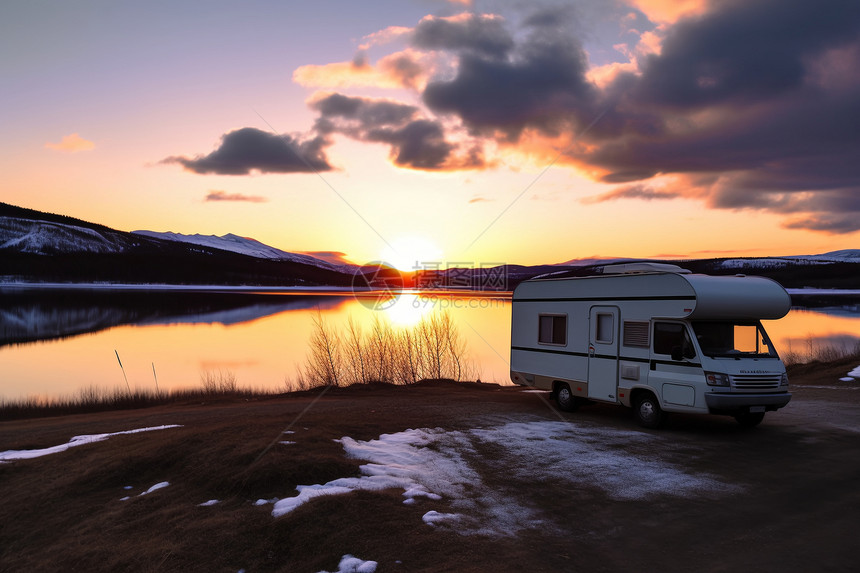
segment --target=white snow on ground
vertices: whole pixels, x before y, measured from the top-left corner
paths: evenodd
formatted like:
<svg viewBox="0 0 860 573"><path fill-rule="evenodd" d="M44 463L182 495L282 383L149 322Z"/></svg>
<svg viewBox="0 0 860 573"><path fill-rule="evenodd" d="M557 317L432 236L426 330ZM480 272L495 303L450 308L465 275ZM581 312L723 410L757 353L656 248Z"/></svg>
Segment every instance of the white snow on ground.
<svg viewBox="0 0 860 573"><path fill-rule="evenodd" d="M581 486L585 484L601 489L611 498L621 500L645 499L663 494L681 497L696 497L709 493L725 493L739 490L736 486L728 485L709 475L688 473L654 453L662 440L650 434L599 427L589 427L560 421L556 422L509 423L505 426L471 432L485 442L505 448L511 457L508 471L526 480L533 476L570 481Z"/></svg>
<svg viewBox="0 0 860 573"><path fill-rule="evenodd" d="M337 571L331 573L375 573L378 563L374 561L365 561L348 554L347 554L342 557ZM330 573L325 571L321 571L318 573Z"/></svg>
<svg viewBox="0 0 860 573"><path fill-rule="evenodd" d="M106 440L110 437L119 435L130 434L181 427L181 425L164 425L110 433L77 436L73 437L68 443L40 449L28 450L9 450L4 452L0 452L0 463L13 460L30 459L65 451L71 448L87 444Z"/></svg>
<svg viewBox="0 0 860 573"><path fill-rule="evenodd" d="M422 520L429 525L436 525L437 523L455 521L459 520L461 516L457 514L442 513L432 510L423 515Z"/></svg>
<svg viewBox="0 0 860 573"><path fill-rule="evenodd" d="M340 440L347 454L351 457L372 461L360 467L363 476L342 478L320 485L298 486L299 495L281 500L275 504L272 513L274 517L280 517L314 498L325 495L337 495L359 490L377 491L394 488L403 489L407 501L423 496L438 499L441 494L457 499L464 496L463 490L467 484L479 480L479 476L465 464L456 450L450 449L444 454L426 447L439 441L439 437L446 434L443 430L419 430L406 430L396 434L384 434L378 439L365 442L346 437Z"/></svg>
<svg viewBox="0 0 860 573"><path fill-rule="evenodd" d="M294 441L280 441L277 443L284 445L292 445L297 443Z"/></svg>
<svg viewBox="0 0 860 573"><path fill-rule="evenodd" d="M212 499L205 502L198 504L198 506L203 507L213 506L221 502L220 501L216 499Z"/></svg>
<svg viewBox="0 0 860 573"><path fill-rule="evenodd" d="M424 522L452 527L462 533L512 535L542 522L540 514L520 501L522 488L549 479L567 483L573 488L601 489L609 498L620 500L648 499L663 495L682 497L714 497L740 491L742 487L721 482L715 476L690 472L668 461L659 453L667 448L667 439L649 433L588 426L575 423L535 420L508 423L466 431L446 431L442 429L413 429L394 434L384 434L375 440L359 441L346 437L340 440L348 456L370 462L360 467L361 476L337 479L325 484L296 487L300 494L276 502L271 515L279 517L319 496L344 494L358 490L403 489L406 503L416 503L420 497L447 501L456 513L427 512ZM488 487L482 482L481 475L467 460L477 458L490 467L493 475L509 476L509 486ZM492 457L481 453L488 448L493 451Z"/></svg>
<svg viewBox="0 0 860 573"><path fill-rule="evenodd" d="M162 481L152 486L148 489L140 493L137 497L143 496L153 492L164 488L170 485L168 481ZM120 499L120 501L126 501L131 499L131 496L126 496ZM130 489L130 486L128 486L124 489Z"/></svg>
<svg viewBox="0 0 860 573"><path fill-rule="evenodd" d="M164 481L156 484L152 486L148 489L140 494L138 495L141 496L146 495L153 492L166 487L170 485L168 481Z"/></svg>
<svg viewBox="0 0 860 573"><path fill-rule="evenodd" d="M842 377L838 380L845 382L853 382L860 378L860 365L849 372L847 374L845 377Z"/></svg>

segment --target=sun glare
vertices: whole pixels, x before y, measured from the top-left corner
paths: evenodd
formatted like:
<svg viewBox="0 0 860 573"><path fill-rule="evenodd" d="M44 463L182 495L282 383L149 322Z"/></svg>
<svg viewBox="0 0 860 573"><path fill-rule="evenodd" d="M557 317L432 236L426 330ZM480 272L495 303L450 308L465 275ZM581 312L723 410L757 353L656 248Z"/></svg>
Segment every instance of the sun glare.
<svg viewBox="0 0 860 573"><path fill-rule="evenodd" d="M429 268L439 268L439 264L444 266L442 251L431 241L423 237L408 236L398 238L386 245L381 254L381 260L399 270L409 272Z"/></svg>
<svg viewBox="0 0 860 573"><path fill-rule="evenodd" d="M385 309L386 317L394 326L412 326L418 323L427 315L433 311L434 307L431 301L419 294L413 294L405 293L400 295L394 303Z"/></svg>

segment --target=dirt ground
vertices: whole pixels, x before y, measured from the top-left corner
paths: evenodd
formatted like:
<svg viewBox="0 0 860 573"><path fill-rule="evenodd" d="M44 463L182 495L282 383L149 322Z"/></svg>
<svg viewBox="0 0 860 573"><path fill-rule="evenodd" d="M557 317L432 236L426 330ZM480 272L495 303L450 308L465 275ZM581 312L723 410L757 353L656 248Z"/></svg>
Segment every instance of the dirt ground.
<svg viewBox="0 0 860 573"><path fill-rule="evenodd" d="M664 430L639 429L625 408L591 405L570 414L555 411L544 394L486 384L424 383L410 387L366 386L261 399L180 404L134 411L0 422L0 452L43 448L67 443L72 437L175 424L183 427L118 436L39 458L0 463L0 571L44 570L85 571L335 571L343 554L378 562L377 572L450 571L857 571L856 540L860 515L860 383L838 382L856 363L801 367L791 371L793 399L787 408L767 415L761 426L745 431L730 417L672 415ZM346 457L340 437L367 440L419 428L432 429L440 441L425 446L440 452L471 435L472 445L457 459L477 477L464 491L467 501L445 497L403 504L402 490L362 491L318 498L281 517L272 517L273 504L256 501L296 496L295 487L361 475L363 460ZM547 446L543 435L516 442L478 440L473 433L510 427L558 429L552 443L570 445L559 458L541 460L521 445ZM472 525L501 525L496 530L427 524L422 518L429 512L470 514ZM671 474L681 480L678 485L645 482ZM141 492L165 480L171 485L142 496ZM212 498L218 505L199 506Z"/></svg>

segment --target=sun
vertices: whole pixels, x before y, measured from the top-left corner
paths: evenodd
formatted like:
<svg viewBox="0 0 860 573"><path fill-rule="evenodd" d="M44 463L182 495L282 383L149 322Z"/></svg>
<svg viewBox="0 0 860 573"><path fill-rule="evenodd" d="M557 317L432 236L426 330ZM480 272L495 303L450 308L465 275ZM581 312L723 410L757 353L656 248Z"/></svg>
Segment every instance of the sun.
<svg viewBox="0 0 860 573"><path fill-rule="evenodd" d="M443 253L432 241L426 238L417 236L402 236L388 243L382 251L380 260L401 271L410 272L418 270L444 268Z"/></svg>

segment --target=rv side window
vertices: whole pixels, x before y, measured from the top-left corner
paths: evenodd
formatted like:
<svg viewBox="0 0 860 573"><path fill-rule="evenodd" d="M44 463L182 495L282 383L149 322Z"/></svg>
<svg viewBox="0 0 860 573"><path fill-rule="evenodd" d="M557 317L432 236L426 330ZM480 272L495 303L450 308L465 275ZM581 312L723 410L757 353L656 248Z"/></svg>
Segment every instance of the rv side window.
<svg viewBox="0 0 860 573"><path fill-rule="evenodd" d="M655 354L672 355L674 348L680 348L683 358L694 358L696 354L689 335L686 328L683 324L677 323L656 322L654 326L654 335L653 337Z"/></svg>
<svg viewBox="0 0 860 573"><path fill-rule="evenodd" d="M606 344L610 344L613 342L614 320L613 314L605 313L597 313L596 336L596 342Z"/></svg>
<svg viewBox="0 0 860 573"><path fill-rule="evenodd" d="M567 315L539 315L539 327L538 342L543 344L566 345L567 319Z"/></svg>
<svg viewBox="0 0 860 573"><path fill-rule="evenodd" d="M649 345L649 322L629 321L624 321L623 326L623 342L624 346L637 347L642 347L647 348Z"/></svg>

